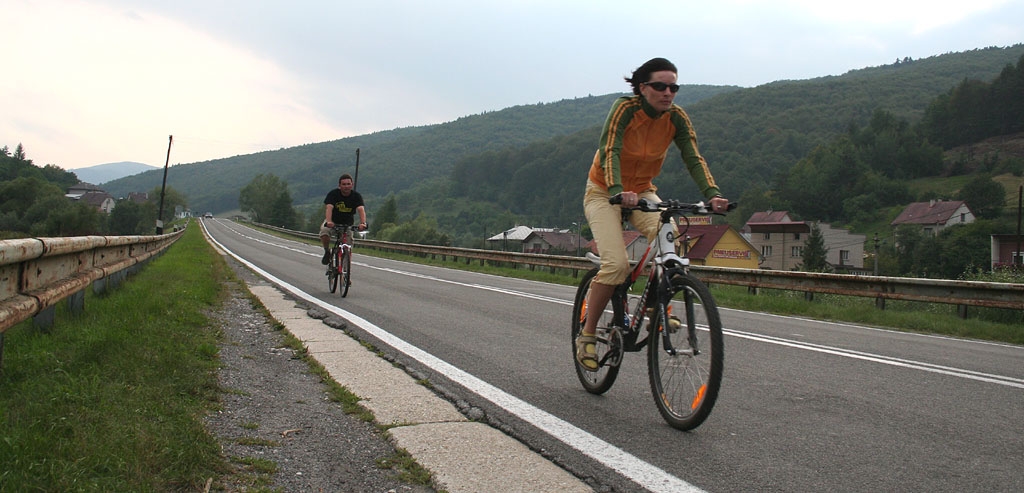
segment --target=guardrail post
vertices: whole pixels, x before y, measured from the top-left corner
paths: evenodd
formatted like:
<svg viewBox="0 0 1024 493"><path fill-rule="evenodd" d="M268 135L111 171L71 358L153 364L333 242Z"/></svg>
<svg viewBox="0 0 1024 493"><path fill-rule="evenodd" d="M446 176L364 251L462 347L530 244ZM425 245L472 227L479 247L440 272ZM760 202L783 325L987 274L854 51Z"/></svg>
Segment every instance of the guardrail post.
<svg viewBox="0 0 1024 493"><path fill-rule="evenodd" d="M101 296L106 293L107 285L109 276L103 277L94 281L92 285L94 294Z"/></svg>
<svg viewBox="0 0 1024 493"><path fill-rule="evenodd" d="M70 295L67 299L68 307L71 314L77 316L81 314L84 310L84 301L85 293L83 289L77 292Z"/></svg>
<svg viewBox="0 0 1024 493"><path fill-rule="evenodd" d="M33 316L33 327L42 330L47 333L54 324L56 308L55 306L49 306Z"/></svg>
<svg viewBox="0 0 1024 493"><path fill-rule="evenodd" d="M5 332L0 332L0 373L2 373L3 363L3 358L4 342Z"/></svg>
<svg viewBox="0 0 1024 493"><path fill-rule="evenodd" d="M875 298L875 304L876 308L880 310L884 310L885 309L886 299L880 296Z"/></svg>
<svg viewBox="0 0 1024 493"><path fill-rule="evenodd" d="M962 305L957 305L957 311L959 318L964 319L966 319L968 314L968 309L967 305L963 305L961 304Z"/></svg>

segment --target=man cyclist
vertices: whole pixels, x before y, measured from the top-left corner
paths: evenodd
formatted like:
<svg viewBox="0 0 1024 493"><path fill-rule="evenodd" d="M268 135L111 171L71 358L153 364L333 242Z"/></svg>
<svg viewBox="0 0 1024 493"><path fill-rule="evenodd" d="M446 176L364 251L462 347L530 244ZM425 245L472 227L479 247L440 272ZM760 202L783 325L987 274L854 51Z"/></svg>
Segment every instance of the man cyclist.
<svg viewBox="0 0 1024 493"><path fill-rule="evenodd" d="M363 198L360 193L353 190L354 183L352 177L348 174L344 174L339 178L338 187L328 192L324 200L325 208L325 220L321 227L319 234L324 251L324 255L322 259L322 265L330 264L330 242L332 229L335 225L352 226L356 212L359 216L358 231L366 230L366 216Z"/></svg>

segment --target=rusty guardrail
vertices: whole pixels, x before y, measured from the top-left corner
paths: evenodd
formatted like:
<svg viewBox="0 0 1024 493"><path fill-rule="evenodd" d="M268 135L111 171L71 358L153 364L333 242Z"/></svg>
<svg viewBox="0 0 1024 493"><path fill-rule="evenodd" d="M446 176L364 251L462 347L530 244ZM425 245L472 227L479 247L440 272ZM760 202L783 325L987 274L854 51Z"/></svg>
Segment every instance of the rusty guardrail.
<svg viewBox="0 0 1024 493"><path fill-rule="evenodd" d="M755 289L763 288L796 291L807 293L822 293L874 298L879 308L884 308L884 300L904 300L958 305L961 317L966 316L965 307L970 306L1024 310L1024 284L856 275L698 266L691 266L690 271L703 282L744 286ZM471 260L487 261L576 270L586 270L594 267L590 261L582 257L560 256L389 242L374 240L356 239L359 245L391 251L447 258ZM261 227L301 237L317 238L316 234L300 232L259 224Z"/></svg>
<svg viewBox="0 0 1024 493"><path fill-rule="evenodd" d="M91 283L99 293L107 288L107 281L119 281L127 270L163 251L183 233L183 229L166 235L138 236L93 236L0 240L0 339L7 329L27 319L45 313L60 301L83 293ZM80 300L76 300L74 311L81 310Z"/></svg>

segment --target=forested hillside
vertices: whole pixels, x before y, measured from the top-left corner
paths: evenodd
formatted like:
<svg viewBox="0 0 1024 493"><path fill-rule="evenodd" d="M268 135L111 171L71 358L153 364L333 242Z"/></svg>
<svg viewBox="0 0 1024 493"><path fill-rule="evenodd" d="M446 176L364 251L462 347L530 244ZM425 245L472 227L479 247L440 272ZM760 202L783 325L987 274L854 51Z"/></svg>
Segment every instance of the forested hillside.
<svg viewBox="0 0 1024 493"><path fill-rule="evenodd" d="M513 108L464 118L446 124L402 129L276 151L173 167L167 182L186 194L194 210L226 211L237 207L238 192L258 174L273 174L288 183L291 197L305 213L315 207L338 173L354 171L356 147L361 150L358 188L367 196L371 219L388 194L394 193L401 220L417 217L432 220L461 244L519 223L565 227L580 220L580 204L587 165L592 157L603 118L616 94ZM706 88L696 97L685 87L677 101L687 109L696 127L702 150L724 192L736 199L753 189L768 191L781 185L792 167L818 147L831 145L837 137L869 126L878 109L899 125L916 125L934 100L966 80L991 81L1024 54L1024 44L1008 48L989 48L916 60L902 59L890 65L854 70L846 74L801 81L781 81L749 89ZM671 152L664 175L656 182L667 195L680 198L697 196L678 156ZM112 183L109 188L116 194L148 189L159 182L159 173L150 173Z"/></svg>
<svg viewBox="0 0 1024 493"><path fill-rule="evenodd" d="M1024 45L1007 49L986 49L913 61L904 60L892 65L854 71L844 75L803 81L786 81L720 95L687 107L698 134L700 146L724 192L733 198L770 196L781 207L808 205L805 217L820 220L852 219L842 216L843 200L840 190L854 191L855 186L882 194L887 183L858 175L862 169L839 161L834 169L843 174L814 174L816 167L804 165L802 177L815 178L814 187L805 189L799 199L791 201L783 194L796 189L798 181L790 180L790 170L819 147L830 147L838 137L856 132L873 143L861 159L872 159L871 152L880 154L866 170L916 154L918 159L893 170L899 179L937 174L936 169L910 170L910 166L941 167L941 149L908 138L932 102L966 80L989 82L1024 55ZM480 201L495 202L529 223L564 227L579 219L584 181L600 130L600 122L574 135L556 138L521 149L472 156L456 164L451 180L453 195ZM677 154L670 152L663 175L655 182L663 192L677 198L699 197ZM458 231L462 213L450 218L442 211L436 211L442 228ZM399 207L404 203L425 204L429 194L409 192L409 199L399 195ZM772 207L772 200L747 201L754 207ZM890 133L900 144L879 137L875 146L875 134ZM745 210L731 219L741 224L751 210ZM814 215L828 207L839 212L825 216ZM903 192L890 198L904 200L911 196Z"/></svg>
<svg viewBox="0 0 1024 493"><path fill-rule="evenodd" d="M326 192L343 172L355 173L356 149L360 149L360 166L357 186L361 192L371 198L401 191L428 180L447 177L454 163L465 156L482 152L516 148L580 130L603 118L616 94L601 96L591 96L551 103L519 106L484 114L464 117L445 124L403 128L326 142L172 167L168 176L168 184L187 193L194 210L221 212L238 208L238 192L259 174L272 174L287 182L296 205L319 204ZM108 183L104 186L114 195L124 195L132 191L147 190L160 183L161 171L145 173ZM692 102L739 88L690 85L680 90L679 99Z"/></svg>

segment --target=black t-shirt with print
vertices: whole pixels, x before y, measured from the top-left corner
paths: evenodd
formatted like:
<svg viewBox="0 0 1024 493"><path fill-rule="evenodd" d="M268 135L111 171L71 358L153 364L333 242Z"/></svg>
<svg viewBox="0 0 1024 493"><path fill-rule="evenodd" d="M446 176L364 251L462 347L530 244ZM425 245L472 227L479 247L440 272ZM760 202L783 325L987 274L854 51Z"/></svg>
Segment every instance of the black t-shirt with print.
<svg viewBox="0 0 1024 493"><path fill-rule="evenodd" d="M357 208L364 205L362 195L353 190L347 197L343 196L340 189L334 188L326 196L324 200L324 204L333 204L332 220L335 224L346 225L354 225L354 218Z"/></svg>

